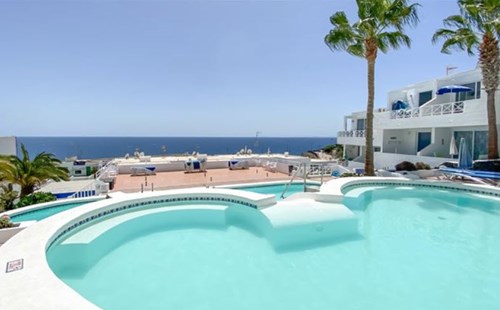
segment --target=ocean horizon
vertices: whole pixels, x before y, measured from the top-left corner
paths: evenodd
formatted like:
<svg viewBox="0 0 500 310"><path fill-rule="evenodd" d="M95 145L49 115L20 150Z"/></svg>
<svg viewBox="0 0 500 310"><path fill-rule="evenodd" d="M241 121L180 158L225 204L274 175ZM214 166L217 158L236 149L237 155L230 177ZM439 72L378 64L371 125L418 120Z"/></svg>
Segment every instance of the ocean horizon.
<svg viewBox="0 0 500 310"><path fill-rule="evenodd" d="M320 149L327 145L336 143L336 137L75 137L16 137L18 151L22 143L26 147L31 158L42 152L54 154L57 158L62 160L66 158L76 156L81 159L94 159L124 157L127 153L131 156L137 151L151 156L189 154L195 151L204 154L212 155L227 154L235 154L246 147L256 153L282 153L287 152L293 155L299 155L307 151Z"/></svg>

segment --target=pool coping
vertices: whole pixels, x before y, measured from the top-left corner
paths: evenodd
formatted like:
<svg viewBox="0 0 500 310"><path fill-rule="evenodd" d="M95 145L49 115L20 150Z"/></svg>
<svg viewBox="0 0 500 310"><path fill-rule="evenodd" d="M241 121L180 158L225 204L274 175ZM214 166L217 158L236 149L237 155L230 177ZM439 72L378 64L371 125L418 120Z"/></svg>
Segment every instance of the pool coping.
<svg viewBox="0 0 500 310"><path fill-rule="evenodd" d="M103 217L109 214L105 212L131 204L177 196L190 196L194 198L204 195L204 197L215 197L228 194L234 200L242 199L248 203L254 203L258 206L265 206L275 199L274 195L266 195L242 191L237 189L209 188L203 187L117 195L111 199L104 199L57 214L37 223L22 231L11 239L0 248L0 266L5 269L0 272L0 282L5 289L0 300L0 309L38 309L42 310L69 309L100 309L57 278L48 265L46 257L46 251L50 245L63 235L72 230L64 231L76 224L73 229L85 224L85 220L101 213ZM373 184L398 185L412 185L463 190L476 193L489 193L496 197L500 197L500 189L490 186L454 183L439 181L425 181L396 178L366 177L352 177L332 180L322 185L317 195L326 194L336 197L344 195L342 191L352 185L369 185Z"/></svg>
<svg viewBox="0 0 500 310"><path fill-rule="evenodd" d="M248 204L252 203L257 207L263 207L276 202L274 195L259 194L240 190L228 189L206 188L199 188L177 189L143 193L135 193L119 195L110 199L101 200L59 213L35 224L17 234L0 247L0 266L5 269L0 272L0 283L7 288L2 294L0 301L0 309L45 309L49 310L60 309L100 309L57 278L48 265L46 258L46 249L63 235L80 226L86 224L86 220L96 215L106 216L111 214L110 210L116 207L120 208L125 205L140 204L144 202L165 199L169 197L190 197L194 200L201 197L212 198L216 201L243 202ZM224 196L224 200L216 200ZM13 266L13 271L8 270Z"/></svg>

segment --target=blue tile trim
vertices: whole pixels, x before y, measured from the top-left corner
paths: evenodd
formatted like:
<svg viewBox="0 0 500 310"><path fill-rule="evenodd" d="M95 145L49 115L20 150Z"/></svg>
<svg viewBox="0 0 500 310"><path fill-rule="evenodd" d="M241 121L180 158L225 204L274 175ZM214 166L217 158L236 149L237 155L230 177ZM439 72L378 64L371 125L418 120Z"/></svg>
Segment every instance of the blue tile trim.
<svg viewBox="0 0 500 310"><path fill-rule="evenodd" d="M206 201L219 201L239 204L245 206L257 209L257 205L247 202L239 200L221 197L213 197L196 196L192 197L183 197L160 199L153 200L149 201L145 201L133 203L123 206L113 208L109 210L101 211L82 220L80 220L67 227L56 236L49 244L47 250L58 240L64 235L75 229L80 226L88 223L89 222L114 213L128 209L156 204L161 203L161 204L175 202L183 202L187 201L191 202Z"/></svg>

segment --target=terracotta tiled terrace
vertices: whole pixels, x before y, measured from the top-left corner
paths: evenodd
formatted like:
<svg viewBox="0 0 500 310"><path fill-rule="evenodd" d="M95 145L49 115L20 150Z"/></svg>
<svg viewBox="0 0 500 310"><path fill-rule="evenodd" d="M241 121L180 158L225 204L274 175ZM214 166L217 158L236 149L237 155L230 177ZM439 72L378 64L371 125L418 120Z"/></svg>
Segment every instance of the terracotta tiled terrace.
<svg viewBox="0 0 500 310"><path fill-rule="evenodd" d="M137 192L141 190L141 185L143 185L145 191L151 191L151 185L156 190L204 186L210 186L230 184L276 181L280 180L285 181L290 180L289 175L278 172L270 172L261 167L250 167L252 168L240 170L218 169L211 169L204 172L185 173L184 171L164 172L159 172L155 175L149 176L132 176L128 174L121 174L117 176L113 191L132 192Z"/></svg>

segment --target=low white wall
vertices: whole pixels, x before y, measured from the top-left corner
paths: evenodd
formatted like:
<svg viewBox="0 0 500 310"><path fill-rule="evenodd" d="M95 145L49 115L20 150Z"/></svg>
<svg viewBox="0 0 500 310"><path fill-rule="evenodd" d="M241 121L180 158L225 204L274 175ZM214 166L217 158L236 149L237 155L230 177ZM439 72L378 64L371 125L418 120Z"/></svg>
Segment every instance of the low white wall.
<svg viewBox="0 0 500 310"><path fill-rule="evenodd" d="M446 161L450 161L450 158L434 157L421 156L400 154L384 153L375 152L374 155L375 169L383 169L385 168L394 169L395 165L403 161L408 161L413 163L420 162L426 163L432 167L435 167Z"/></svg>

